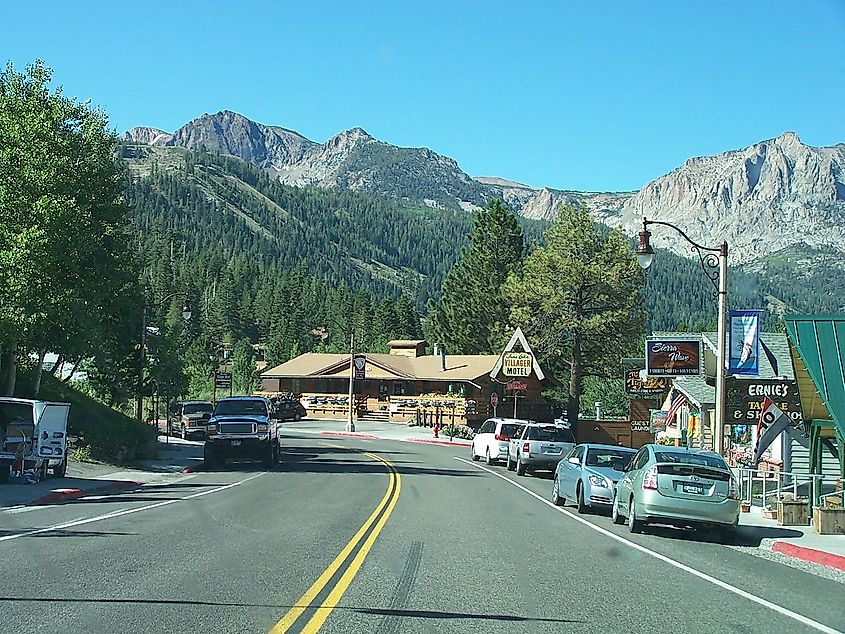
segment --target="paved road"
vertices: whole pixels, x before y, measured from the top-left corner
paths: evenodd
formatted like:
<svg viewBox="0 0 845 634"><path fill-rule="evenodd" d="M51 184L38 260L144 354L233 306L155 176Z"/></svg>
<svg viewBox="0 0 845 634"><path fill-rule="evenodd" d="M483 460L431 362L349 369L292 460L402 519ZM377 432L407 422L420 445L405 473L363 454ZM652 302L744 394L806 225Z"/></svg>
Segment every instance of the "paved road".
<svg viewBox="0 0 845 634"><path fill-rule="evenodd" d="M182 475L133 492L0 515L0 630L14 632L265 632L269 631L376 632L780 632L845 631L845 585L670 529L632 536L603 516L578 517L572 509L558 510L545 503L551 482L541 477L517 477L503 468L471 463L453 448L380 440L314 438L290 437L283 464L271 472L238 464L220 472ZM753 543L760 535L742 534L739 543Z"/></svg>

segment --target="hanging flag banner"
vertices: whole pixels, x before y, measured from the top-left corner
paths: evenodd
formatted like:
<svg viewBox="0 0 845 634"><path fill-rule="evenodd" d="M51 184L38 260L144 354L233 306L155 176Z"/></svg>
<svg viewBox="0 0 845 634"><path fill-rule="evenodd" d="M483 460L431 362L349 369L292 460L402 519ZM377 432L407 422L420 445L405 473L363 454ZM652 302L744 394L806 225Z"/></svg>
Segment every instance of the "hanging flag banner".
<svg viewBox="0 0 845 634"><path fill-rule="evenodd" d="M761 459L765 451L774 441L789 425L791 420L787 417L768 396L763 400L763 409L761 413L756 432L753 448L754 457L753 464L757 464Z"/></svg>
<svg viewBox="0 0 845 634"><path fill-rule="evenodd" d="M668 412L661 410L650 410L649 430L654 433L665 431L667 426Z"/></svg>
<svg viewBox="0 0 845 634"><path fill-rule="evenodd" d="M759 374L759 365L760 347L759 332L760 318L762 311L758 310L735 310L730 312L729 363L728 373L735 375L746 375L755 376Z"/></svg>

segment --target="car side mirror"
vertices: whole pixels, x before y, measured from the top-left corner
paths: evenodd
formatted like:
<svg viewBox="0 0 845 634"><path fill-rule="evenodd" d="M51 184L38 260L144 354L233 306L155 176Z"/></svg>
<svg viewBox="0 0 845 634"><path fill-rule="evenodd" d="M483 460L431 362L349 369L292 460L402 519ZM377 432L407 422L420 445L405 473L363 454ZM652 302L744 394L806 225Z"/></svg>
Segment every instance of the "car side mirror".
<svg viewBox="0 0 845 634"><path fill-rule="evenodd" d="M578 457L574 456L573 456L568 459L568 462L574 465L579 465L580 467L580 461Z"/></svg>

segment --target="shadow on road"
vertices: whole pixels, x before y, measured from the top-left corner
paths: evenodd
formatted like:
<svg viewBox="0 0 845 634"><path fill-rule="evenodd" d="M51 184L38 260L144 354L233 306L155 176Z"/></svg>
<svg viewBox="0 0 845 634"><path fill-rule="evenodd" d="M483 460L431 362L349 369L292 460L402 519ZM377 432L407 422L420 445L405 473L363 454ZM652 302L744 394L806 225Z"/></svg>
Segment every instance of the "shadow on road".
<svg viewBox="0 0 845 634"><path fill-rule="evenodd" d="M0 602L17 603L86 603L113 604L209 606L277 609L281 611L295 608L318 608L318 604L298 606L240 602L179 599L110 598L36 597L12 597L0 596ZM583 620L504 614L489 614L428 610L407 610L371 607L335 606L336 611L348 611L379 616L387 616L434 619L454 619L517 622L583 623Z"/></svg>
<svg viewBox="0 0 845 634"><path fill-rule="evenodd" d="M646 533L675 540L705 543L723 544L747 547L759 547L763 539L782 539L797 538L803 536L801 532L785 528L749 526L740 526L732 539L726 539L715 530L707 529L682 529L669 526L652 524L647 526Z"/></svg>

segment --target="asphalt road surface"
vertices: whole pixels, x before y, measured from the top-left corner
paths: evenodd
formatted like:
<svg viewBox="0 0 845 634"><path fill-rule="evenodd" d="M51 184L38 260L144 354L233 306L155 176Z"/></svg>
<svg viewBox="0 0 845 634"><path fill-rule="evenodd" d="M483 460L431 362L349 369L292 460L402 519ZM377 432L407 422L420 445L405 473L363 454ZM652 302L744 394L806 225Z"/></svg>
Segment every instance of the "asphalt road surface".
<svg viewBox="0 0 845 634"><path fill-rule="evenodd" d="M631 535L602 515L579 516L571 507L560 510L547 503L552 480L541 476L518 477L501 467L469 462L467 450L394 441L305 437L287 437L283 462L271 472L249 464L234 464L220 471L177 476L168 482L125 493L0 514L0 632L371 632L380 634L414 632L845 632L845 585L719 544L700 534L656 527L649 534ZM775 535L741 532L737 543L749 545Z"/></svg>

